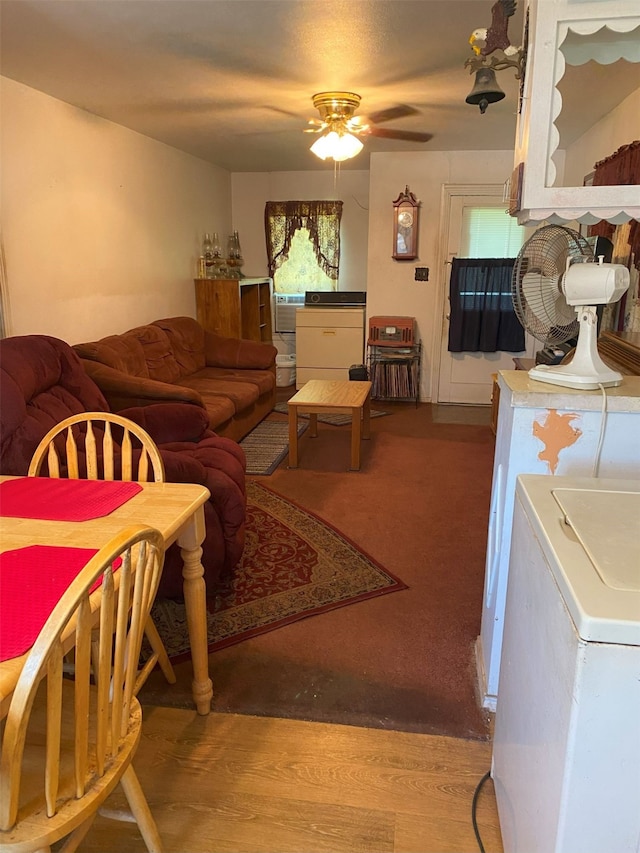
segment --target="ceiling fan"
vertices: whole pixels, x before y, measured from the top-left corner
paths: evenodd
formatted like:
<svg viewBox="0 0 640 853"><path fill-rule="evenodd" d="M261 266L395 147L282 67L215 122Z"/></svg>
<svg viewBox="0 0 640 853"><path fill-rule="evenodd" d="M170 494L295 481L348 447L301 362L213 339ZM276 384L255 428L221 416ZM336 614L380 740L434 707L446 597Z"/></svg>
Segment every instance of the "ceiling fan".
<svg viewBox="0 0 640 853"><path fill-rule="evenodd" d="M331 91L315 94L312 99L314 105L320 114L320 119L309 119L309 126L304 132L313 133L321 133L325 131L329 134L334 133L341 137L350 134L356 137L367 136L417 142L426 142L432 139L433 134L398 129L377 127L379 124L405 117L418 114L418 110L407 105L399 105L364 116L356 116L355 112L360 105L361 97L356 93ZM361 150L362 144L358 141L357 150L346 156L353 156ZM311 149L316 153L317 143ZM317 155L324 158L321 153Z"/></svg>

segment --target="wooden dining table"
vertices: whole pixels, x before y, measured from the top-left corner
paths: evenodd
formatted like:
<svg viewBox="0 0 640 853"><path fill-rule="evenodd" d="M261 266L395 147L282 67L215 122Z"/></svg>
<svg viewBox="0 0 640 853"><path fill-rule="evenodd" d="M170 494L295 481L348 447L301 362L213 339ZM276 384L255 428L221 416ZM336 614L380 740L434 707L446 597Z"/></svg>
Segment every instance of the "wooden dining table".
<svg viewBox="0 0 640 853"><path fill-rule="evenodd" d="M81 521L65 521L3 516L0 506L0 553L34 545L47 545L99 549L111 540L121 530L133 524L141 524L158 529L164 538L165 548L177 541L183 561L183 586L193 670L192 688L195 706L199 714L209 714L213 690L208 670L206 592L201 559L205 530L204 505L211 495L205 487L193 484L145 482L140 484L141 490L126 502L105 516ZM0 663L0 718L6 715L12 694L29 651ZM15 478L0 476L0 483Z"/></svg>

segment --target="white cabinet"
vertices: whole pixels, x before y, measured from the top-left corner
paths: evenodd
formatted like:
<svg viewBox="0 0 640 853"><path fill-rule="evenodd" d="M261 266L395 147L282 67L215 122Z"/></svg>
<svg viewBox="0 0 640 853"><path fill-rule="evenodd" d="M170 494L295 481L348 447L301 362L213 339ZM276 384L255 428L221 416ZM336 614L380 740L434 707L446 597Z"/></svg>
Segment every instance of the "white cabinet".
<svg viewBox="0 0 640 853"><path fill-rule="evenodd" d="M621 386L607 389L606 414L602 413L603 399L600 391L587 391L556 387L530 379L526 371L499 371L498 378L500 396L488 534L481 630L476 650L476 660L483 706L495 711L499 688L499 679L507 583L508 579L516 478L518 474L593 476L596 459L599 454L598 476L640 480L640 376L624 376ZM598 451L604 418L604 427L601 447Z"/></svg>
<svg viewBox="0 0 640 853"><path fill-rule="evenodd" d="M604 186L558 186L555 159L561 141L557 125L562 119L563 98L560 91L567 66L580 66L591 60L599 65L598 74L605 75L610 64L622 59L630 64L629 75L636 74L640 56L640 7L637 0L528 0L525 16L528 20L528 46L523 94L516 132L513 182L519 169L523 170L519 188L518 223L537 226L544 221L564 223L574 220L589 224L604 219L616 224L640 217L640 188L636 185ZM590 110L588 86L584 86L584 110ZM612 87L610 109L617 105L615 87ZM621 146L637 138L631 128L629 138L622 140ZM602 155L613 154L617 144Z"/></svg>
<svg viewBox="0 0 640 853"><path fill-rule="evenodd" d="M363 364L365 309L361 308L311 308L296 309L296 388L300 388L310 379L324 379L349 380L349 369L353 364Z"/></svg>

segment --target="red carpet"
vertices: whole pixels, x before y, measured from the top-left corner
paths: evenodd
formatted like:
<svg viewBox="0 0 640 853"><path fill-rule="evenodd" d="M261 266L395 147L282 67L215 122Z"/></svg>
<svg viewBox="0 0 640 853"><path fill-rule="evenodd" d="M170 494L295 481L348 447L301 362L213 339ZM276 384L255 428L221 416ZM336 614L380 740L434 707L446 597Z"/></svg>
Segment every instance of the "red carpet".
<svg viewBox="0 0 640 853"><path fill-rule="evenodd" d="M208 628L210 653L302 619L391 592L406 589L406 585L391 575L346 539L316 516L293 504L257 482L249 481L247 485L247 521L245 550L240 565L222 584L218 595L209 601ZM158 599L154 605L153 617L169 655L175 661L189 656L189 650L184 603Z"/></svg>
<svg viewBox="0 0 640 853"><path fill-rule="evenodd" d="M489 738L489 715L477 706L474 645L480 629L494 439L487 419L473 421L473 410L422 405L384 404L390 416L371 420L371 440L363 443L361 472L347 472L350 450L349 428L323 425L316 439L305 434L300 441L300 468L289 470L285 460L269 478L259 482L323 519L409 587L398 595L383 595L299 621L223 649L209 656L215 710L484 739ZM153 673L140 696L148 703L190 707L190 662L177 665L178 685L167 685L161 674ZM467 422L445 422L463 415Z"/></svg>

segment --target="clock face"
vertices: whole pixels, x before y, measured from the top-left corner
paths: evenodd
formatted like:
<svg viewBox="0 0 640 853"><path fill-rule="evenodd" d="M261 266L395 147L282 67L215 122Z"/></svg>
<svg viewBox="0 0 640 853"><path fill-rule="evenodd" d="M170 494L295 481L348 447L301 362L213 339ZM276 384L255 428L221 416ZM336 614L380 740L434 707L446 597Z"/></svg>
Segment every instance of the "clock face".
<svg viewBox="0 0 640 853"><path fill-rule="evenodd" d="M413 225L413 213L408 210L400 210L398 217L398 224L403 227L407 228Z"/></svg>

